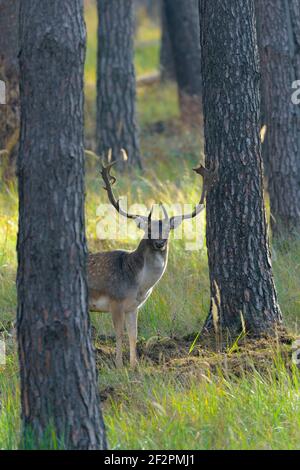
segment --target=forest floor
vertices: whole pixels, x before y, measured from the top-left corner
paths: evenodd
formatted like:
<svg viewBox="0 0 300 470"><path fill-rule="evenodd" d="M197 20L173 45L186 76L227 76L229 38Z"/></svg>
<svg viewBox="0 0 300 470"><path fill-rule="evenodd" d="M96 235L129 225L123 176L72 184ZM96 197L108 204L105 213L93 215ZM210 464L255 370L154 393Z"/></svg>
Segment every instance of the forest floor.
<svg viewBox="0 0 300 470"><path fill-rule="evenodd" d="M139 367L135 370L115 368L113 329L110 316L105 314L92 314L93 335L99 372L99 384L109 445L114 449L300 449L300 372L292 362L293 340L299 333L300 305L300 239L271 244L274 274L279 300L288 334L283 341L250 341L246 338L239 338L222 353L207 351L198 336L209 308L209 282L207 256L205 245L205 214L201 213L198 221L186 222L182 240L174 233L170 242L169 264L166 273L141 311L139 321ZM138 89L138 116L141 127L141 146L145 171L118 177L117 191L122 195L128 195L130 202L138 202L150 207L154 202L173 203L196 203L201 189L196 175L190 170L203 158L203 136L199 130L189 130L182 127L179 118L176 85L159 85ZM18 204L16 182L6 185L0 181L0 334L6 343L6 364L0 367L0 449L18 448L20 435L19 377L14 328L16 297L15 289L17 216ZM101 240L96 236L102 231L99 204L106 201L99 174L99 162L90 152L86 161L86 218L89 249L94 251L118 247L128 249L135 247L141 235L135 227L131 226L129 235L124 235L117 240ZM95 107L96 15L91 1L87 12L88 46L86 73L86 148L94 151ZM158 63L159 33L157 26L145 21L137 33L136 64L138 75L155 71ZM128 365L128 346L124 357ZM52 445L55 449L58 445L54 439Z"/></svg>

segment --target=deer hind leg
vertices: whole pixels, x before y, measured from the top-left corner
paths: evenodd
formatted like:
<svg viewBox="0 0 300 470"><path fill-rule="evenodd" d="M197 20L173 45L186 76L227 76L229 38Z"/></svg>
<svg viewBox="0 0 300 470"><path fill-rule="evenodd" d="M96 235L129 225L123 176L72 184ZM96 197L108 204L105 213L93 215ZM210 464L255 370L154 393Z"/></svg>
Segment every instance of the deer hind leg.
<svg viewBox="0 0 300 470"><path fill-rule="evenodd" d="M138 365L136 348L137 338L137 310L135 311L126 313L126 327L129 339L130 351L130 365L133 369L134 368Z"/></svg>
<svg viewBox="0 0 300 470"><path fill-rule="evenodd" d="M112 316L116 337L116 366L119 368L123 366L122 349L124 326L125 315L124 311L121 307L117 306L115 306L112 310Z"/></svg>

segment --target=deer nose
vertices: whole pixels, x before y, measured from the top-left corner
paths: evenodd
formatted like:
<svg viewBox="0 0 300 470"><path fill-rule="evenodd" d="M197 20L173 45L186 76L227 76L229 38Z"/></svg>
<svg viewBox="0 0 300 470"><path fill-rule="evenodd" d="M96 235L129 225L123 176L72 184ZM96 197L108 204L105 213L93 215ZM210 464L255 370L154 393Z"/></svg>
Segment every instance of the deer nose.
<svg viewBox="0 0 300 470"><path fill-rule="evenodd" d="M157 240L154 242L154 246L158 249L160 249L164 247L166 242L165 240Z"/></svg>

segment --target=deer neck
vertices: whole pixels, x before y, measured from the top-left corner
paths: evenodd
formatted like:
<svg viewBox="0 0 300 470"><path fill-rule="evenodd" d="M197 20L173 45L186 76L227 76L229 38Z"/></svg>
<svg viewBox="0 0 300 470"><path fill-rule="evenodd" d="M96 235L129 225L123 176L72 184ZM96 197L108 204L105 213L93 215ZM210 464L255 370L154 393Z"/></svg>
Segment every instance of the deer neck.
<svg viewBox="0 0 300 470"><path fill-rule="evenodd" d="M159 281L163 274L165 270L167 265L168 255L168 245L164 251L154 250L151 245L147 239L142 239L139 245L135 251L130 254L131 260L130 260L135 266L135 270L139 272L140 289L143 291L150 289Z"/></svg>

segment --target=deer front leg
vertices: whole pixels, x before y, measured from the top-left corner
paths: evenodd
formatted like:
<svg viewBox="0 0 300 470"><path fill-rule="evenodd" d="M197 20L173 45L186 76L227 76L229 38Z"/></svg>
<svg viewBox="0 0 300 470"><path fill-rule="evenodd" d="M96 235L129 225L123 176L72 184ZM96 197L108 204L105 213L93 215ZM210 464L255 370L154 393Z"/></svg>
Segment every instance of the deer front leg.
<svg viewBox="0 0 300 470"><path fill-rule="evenodd" d="M122 308L116 306L112 310L112 316L116 337L116 366L119 368L123 366L122 349L122 342L123 338L124 326L125 314Z"/></svg>
<svg viewBox="0 0 300 470"><path fill-rule="evenodd" d="M130 365L133 369L134 368L138 365L136 347L137 339L137 314L138 314L137 310L132 312L126 313L126 327L129 339L130 351Z"/></svg>

